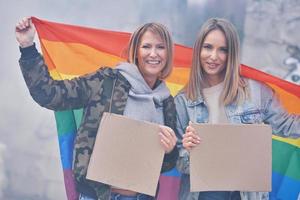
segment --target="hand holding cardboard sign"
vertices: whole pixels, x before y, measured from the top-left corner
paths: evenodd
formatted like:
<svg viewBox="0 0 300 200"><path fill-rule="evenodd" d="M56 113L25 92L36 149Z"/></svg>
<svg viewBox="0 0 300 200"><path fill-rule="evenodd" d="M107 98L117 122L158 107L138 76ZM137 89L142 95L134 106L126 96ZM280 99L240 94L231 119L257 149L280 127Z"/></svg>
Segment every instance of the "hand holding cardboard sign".
<svg viewBox="0 0 300 200"><path fill-rule="evenodd" d="M201 139L196 133L196 129L191 126L191 122L190 121L188 128L187 126L186 131L184 135L183 134L182 144L183 142L183 147L189 151L190 151L196 146L199 144L200 144Z"/></svg>
<svg viewBox="0 0 300 200"><path fill-rule="evenodd" d="M177 138L173 130L169 127L160 125L160 131L159 133L160 137L161 141L160 139L161 144L165 151L165 153L170 153L174 148L176 144L177 140Z"/></svg>

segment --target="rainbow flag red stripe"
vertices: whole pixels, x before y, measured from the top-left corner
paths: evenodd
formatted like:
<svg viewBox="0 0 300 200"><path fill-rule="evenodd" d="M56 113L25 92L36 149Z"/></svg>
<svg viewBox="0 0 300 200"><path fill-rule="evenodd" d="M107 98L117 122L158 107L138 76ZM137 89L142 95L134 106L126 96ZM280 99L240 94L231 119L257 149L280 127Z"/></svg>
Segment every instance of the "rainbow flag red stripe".
<svg viewBox="0 0 300 200"><path fill-rule="evenodd" d="M52 77L57 80L68 79L92 72L96 70L101 66L115 66L117 63L125 60L124 52L130 36L130 33L89 28L46 21L38 19L33 17L32 20L36 27L38 34L43 54ZM300 192L300 139L295 140L273 136L273 167L271 199L277 199L296 200ZM74 137L81 120L82 110L71 110L55 113L62 165L63 166L66 191L68 199L76 199L77 195L74 185L71 168ZM255 69L248 66L242 65L242 75L246 77L264 82L274 89L288 112L296 114L300 114L300 86L285 81ZM167 84L174 96L187 81L191 63L192 53L192 49L181 45L175 44L174 69L171 75L167 80ZM175 169L162 175L160 179L161 183L160 193L158 199L163 200L176 200L179 187L180 173Z"/></svg>

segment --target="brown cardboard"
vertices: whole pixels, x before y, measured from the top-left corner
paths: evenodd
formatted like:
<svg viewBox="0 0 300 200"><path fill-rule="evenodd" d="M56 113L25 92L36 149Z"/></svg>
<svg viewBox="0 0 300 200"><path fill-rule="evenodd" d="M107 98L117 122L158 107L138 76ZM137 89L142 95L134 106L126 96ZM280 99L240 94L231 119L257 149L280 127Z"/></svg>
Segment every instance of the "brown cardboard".
<svg viewBox="0 0 300 200"><path fill-rule="evenodd" d="M241 125L219 124L194 124L192 125L202 140L201 143L190 152L190 171L191 191L271 191L272 152L272 131L270 126L262 124L245 124Z"/></svg>
<svg viewBox="0 0 300 200"><path fill-rule="evenodd" d="M108 113L104 113L99 128L87 172L87 178L96 181L120 188L134 191L150 195L155 196L157 186L164 155L164 151L160 144L159 131L159 126L156 124L130 119L124 116Z"/></svg>

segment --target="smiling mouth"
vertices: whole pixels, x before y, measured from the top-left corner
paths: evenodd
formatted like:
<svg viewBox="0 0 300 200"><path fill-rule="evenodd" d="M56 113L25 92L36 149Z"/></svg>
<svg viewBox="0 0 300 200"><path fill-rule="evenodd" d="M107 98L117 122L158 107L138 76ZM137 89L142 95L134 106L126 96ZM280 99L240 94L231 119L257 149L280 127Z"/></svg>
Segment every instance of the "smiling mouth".
<svg viewBox="0 0 300 200"><path fill-rule="evenodd" d="M208 67L212 69L217 68L219 65L220 64L214 63L207 63Z"/></svg>
<svg viewBox="0 0 300 200"><path fill-rule="evenodd" d="M154 60L149 60L145 62L148 64L155 65L162 63L160 62L162 61Z"/></svg>

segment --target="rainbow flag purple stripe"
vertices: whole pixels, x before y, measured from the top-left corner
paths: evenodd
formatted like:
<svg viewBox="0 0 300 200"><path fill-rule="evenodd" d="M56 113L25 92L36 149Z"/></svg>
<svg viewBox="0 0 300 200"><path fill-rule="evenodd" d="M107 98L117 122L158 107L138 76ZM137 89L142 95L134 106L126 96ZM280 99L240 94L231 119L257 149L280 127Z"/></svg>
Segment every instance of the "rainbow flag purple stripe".
<svg viewBox="0 0 300 200"><path fill-rule="evenodd" d="M44 56L50 73L53 78L59 80L72 78L97 70L99 66L114 66L119 62L125 59L122 55L124 49L127 45L130 35L130 33L96 29L64 24L41 20L33 17L32 20L36 27ZM272 191L270 194L270 199L275 200L299 200L300 188L300 139L294 140L273 136L273 160ZM60 148L61 160L64 172L66 193L69 200L77 199L77 195L72 174L73 145L76 132L81 120L82 114L82 110L72 110L68 111L55 112L58 136ZM242 75L249 78L264 82L274 89L288 112L300 115L300 86L282 80L245 65L241 65ZM174 66L172 74L166 81L171 92L174 96L187 81L192 57L192 49L181 45L175 44ZM179 188L180 173L175 169L160 176L160 188L158 196L158 200L177 200Z"/></svg>

